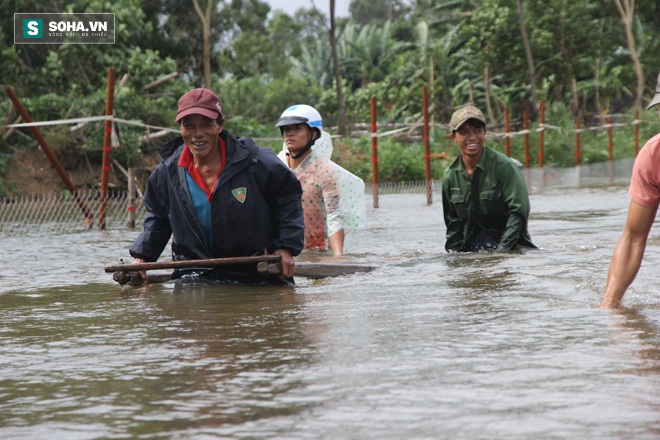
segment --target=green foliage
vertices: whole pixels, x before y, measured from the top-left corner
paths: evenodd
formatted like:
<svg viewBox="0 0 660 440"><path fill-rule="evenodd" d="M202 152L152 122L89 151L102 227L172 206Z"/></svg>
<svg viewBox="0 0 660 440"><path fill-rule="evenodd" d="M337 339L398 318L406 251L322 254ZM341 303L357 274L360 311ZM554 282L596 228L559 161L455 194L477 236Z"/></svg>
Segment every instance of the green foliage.
<svg viewBox="0 0 660 440"><path fill-rule="evenodd" d="M272 80L266 75L241 79L229 78L220 82L216 90L223 103L223 108L226 113L228 127L239 122L239 117L246 121L250 121L244 128L249 128L249 124L268 124L272 127L283 111L291 105L307 103L314 106L318 98L319 90L316 86L310 85L303 79L289 74L284 78ZM280 133L274 129L269 133L256 132L257 128L249 130L245 135L256 136L272 136Z"/></svg>
<svg viewBox="0 0 660 440"><path fill-rule="evenodd" d="M278 129L274 127L274 123L270 125L265 124L261 124L252 119L246 118L240 115L234 117L228 118L225 124L225 128L233 134L240 137L265 138L278 138L280 134ZM276 147L271 143L259 142L260 146ZM281 139L276 142L281 146Z"/></svg>
<svg viewBox="0 0 660 440"><path fill-rule="evenodd" d="M390 137L380 137L377 143L378 165L378 176L380 182L390 182L421 181L425 179L424 148L422 142L403 142ZM368 182L373 181L372 152L371 137L364 136L359 138L342 138L338 141L333 141L334 148L333 159L340 165ZM438 162L432 158L432 178L440 179L447 162Z"/></svg>
<svg viewBox="0 0 660 440"><path fill-rule="evenodd" d="M331 48L329 42L325 39L319 39L309 45L304 46L299 57L294 57L290 60L292 67L291 73L298 77L306 80L308 84L327 89L332 89L333 83Z"/></svg>
<svg viewBox="0 0 660 440"><path fill-rule="evenodd" d="M346 72L352 72L353 76L347 78L354 88L367 85L371 82L376 82L384 80L391 64L397 55L414 47L412 43L398 42L392 38L391 21L387 21L380 25L370 23L358 30L354 24L349 22L343 31L339 44L342 48L342 59Z"/></svg>
<svg viewBox="0 0 660 440"><path fill-rule="evenodd" d="M366 25L370 24L379 25L402 16L407 12L407 8L401 0L352 0L349 5L349 12L354 21L361 25Z"/></svg>

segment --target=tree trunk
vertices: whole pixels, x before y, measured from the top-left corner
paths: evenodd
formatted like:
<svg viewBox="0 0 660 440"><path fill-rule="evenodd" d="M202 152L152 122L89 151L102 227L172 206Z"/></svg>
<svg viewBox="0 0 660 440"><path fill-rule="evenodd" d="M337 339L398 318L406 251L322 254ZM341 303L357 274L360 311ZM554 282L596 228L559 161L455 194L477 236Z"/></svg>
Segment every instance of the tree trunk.
<svg viewBox="0 0 660 440"><path fill-rule="evenodd" d="M340 71L338 51L336 37L335 12L335 0L330 0L330 40L332 53L334 74L337 92L338 116L338 130L340 135L346 135L346 113L344 99L342 91L341 75Z"/></svg>
<svg viewBox="0 0 660 440"><path fill-rule="evenodd" d="M566 41L564 37L564 33L562 31L560 34L560 44L562 56L566 67L566 75L570 80L571 102L571 110L574 117L578 115L579 101L577 90L577 82L574 73L570 52L567 47Z"/></svg>
<svg viewBox="0 0 660 440"><path fill-rule="evenodd" d="M578 116L579 112L579 97L577 87L577 81L574 77L571 80L571 97L572 95L571 104L572 113L574 117Z"/></svg>
<svg viewBox="0 0 660 440"><path fill-rule="evenodd" d="M495 119L491 101L490 79L490 75L489 66L487 65L484 69L484 79L483 77L485 94L486 106L487 112L490 123L494 125L495 123Z"/></svg>
<svg viewBox="0 0 660 440"><path fill-rule="evenodd" d="M601 57L602 51L601 47L603 31L604 29L605 21L603 18L600 23L599 32L598 34L599 38L599 42L597 52L595 59L595 74L594 78L595 84L595 102L597 107L597 111L599 115L603 115L600 94L600 77Z"/></svg>
<svg viewBox="0 0 660 440"><path fill-rule="evenodd" d="M205 88L210 89L212 85L211 76L211 20L213 8L215 4L215 0L207 0L206 10L205 14L201 8L198 0L193 0L195 9L203 25L203 60L204 80Z"/></svg>
<svg viewBox="0 0 660 440"><path fill-rule="evenodd" d="M636 73L637 77L637 88L636 101L635 105L637 108L641 107L644 91L643 67L636 52L634 36L632 31L632 27L634 19L635 0L614 0L625 28L627 43Z"/></svg>
<svg viewBox="0 0 660 440"><path fill-rule="evenodd" d="M526 29L525 23L524 0L518 0L518 17L521 34L521 36L523 43L530 76L530 88L532 97L534 112L536 112L538 108L538 101L536 83L536 74L535 67L532 55L531 47Z"/></svg>

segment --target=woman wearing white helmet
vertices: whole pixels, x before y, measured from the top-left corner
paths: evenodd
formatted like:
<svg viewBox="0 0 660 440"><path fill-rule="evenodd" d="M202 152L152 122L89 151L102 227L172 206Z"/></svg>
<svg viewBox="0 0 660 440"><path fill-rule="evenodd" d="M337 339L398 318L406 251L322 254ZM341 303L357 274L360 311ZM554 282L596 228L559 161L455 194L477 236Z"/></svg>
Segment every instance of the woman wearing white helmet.
<svg viewBox="0 0 660 440"><path fill-rule="evenodd" d="M289 167L299 179L303 188L302 202L305 220L305 246L306 250L326 251L329 247L334 255L343 255L345 231L364 227L365 220L364 181L331 161L331 157L333 148L330 135L324 131L320 113L314 108L308 105L294 105L285 110L275 125L279 127L284 141L283 149L279 156Z"/></svg>

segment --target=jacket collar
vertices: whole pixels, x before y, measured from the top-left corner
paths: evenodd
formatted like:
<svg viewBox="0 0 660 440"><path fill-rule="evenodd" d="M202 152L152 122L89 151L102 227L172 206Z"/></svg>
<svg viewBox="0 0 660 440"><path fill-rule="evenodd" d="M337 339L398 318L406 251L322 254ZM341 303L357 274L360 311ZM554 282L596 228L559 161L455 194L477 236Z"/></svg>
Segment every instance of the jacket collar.
<svg viewBox="0 0 660 440"><path fill-rule="evenodd" d="M483 146L483 152L478 163L475 168L479 168L483 171L485 168L485 164L487 157L491 155L491 151L489 147ZM449 169L456 170L464 170L462 159L460 153L457 158L449 165Z"/></svg>

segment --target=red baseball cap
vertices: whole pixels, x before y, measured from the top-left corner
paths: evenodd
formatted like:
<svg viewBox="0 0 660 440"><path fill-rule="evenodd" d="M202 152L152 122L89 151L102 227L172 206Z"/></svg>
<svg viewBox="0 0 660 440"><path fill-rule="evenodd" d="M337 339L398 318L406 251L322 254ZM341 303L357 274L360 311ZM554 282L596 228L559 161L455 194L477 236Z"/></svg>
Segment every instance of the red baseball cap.
<svg viewBox="0 0 660 440"><path fill-rule="evenodd" d="M222 116L222 105L221 101L213 92L208 89L201 88L197 88L186 93L179 99L176 117L176 122L178 122L184 117L193 114L198 114L215 120L220 116Z"/></svg>

